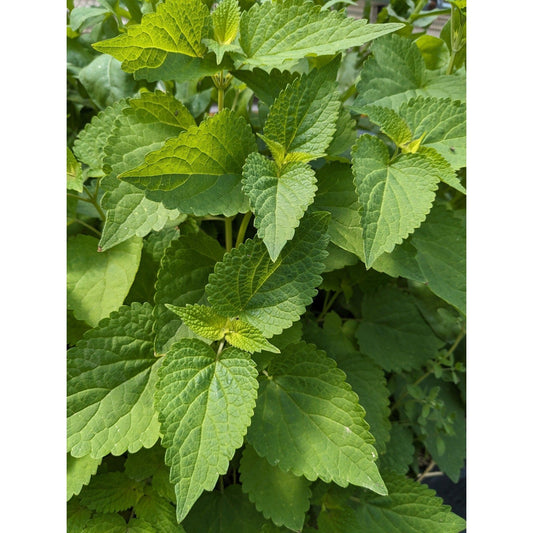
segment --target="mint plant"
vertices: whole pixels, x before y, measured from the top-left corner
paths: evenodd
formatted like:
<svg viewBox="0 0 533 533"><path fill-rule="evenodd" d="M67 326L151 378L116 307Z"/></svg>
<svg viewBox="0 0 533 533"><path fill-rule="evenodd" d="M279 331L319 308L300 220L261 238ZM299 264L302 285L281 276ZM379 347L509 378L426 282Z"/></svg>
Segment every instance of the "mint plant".
<svg viewBox="0 0 533 533"><path fill-rule="evenodd" d="M392 2L375 25L347 16L344 7L352 2L223 0L101 1L98 7L69 7L68 44L67 232L67 379L67 516L69 532L280 532L459 533L466 524L421 481L435 469L457 482L465 460L465 36L466 2L452 2L451 17L440 38L426 35L424 2Z"/></svg>

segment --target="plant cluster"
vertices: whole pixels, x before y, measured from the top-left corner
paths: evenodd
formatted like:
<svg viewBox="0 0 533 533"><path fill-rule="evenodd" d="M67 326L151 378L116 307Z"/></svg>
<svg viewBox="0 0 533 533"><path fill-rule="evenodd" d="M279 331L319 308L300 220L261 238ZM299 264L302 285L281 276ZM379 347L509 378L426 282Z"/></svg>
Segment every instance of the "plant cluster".
<svg viewBox="0 0 533 533"><path fill-rule="evenodd" d="M354 2L221 0L100 0L100 6L68 8L67 271L67 437L68 532L98 533L241 533L288 531L334 533L459 533L466 525L421 480L435 467L457 482L465 462L465 1L451 2L450 18L439 39L424 32L436 13L423 11L425 1L395 0L381 12L375 25L346 16L345 6Z"/></svg>

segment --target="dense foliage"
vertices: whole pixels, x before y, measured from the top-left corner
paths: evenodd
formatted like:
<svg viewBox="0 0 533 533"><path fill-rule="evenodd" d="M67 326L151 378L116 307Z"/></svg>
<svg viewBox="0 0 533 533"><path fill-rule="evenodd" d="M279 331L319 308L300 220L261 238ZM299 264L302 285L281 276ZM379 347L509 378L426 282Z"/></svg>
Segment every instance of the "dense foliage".
<svg viewBox="0 0 533 533"><path fill-rule="evenodd" d="M466 524L421 481L434 466L457 482L465 462L465 1L451 2L450 17L439 38L425 34L436 13L423 11L425 1L397 0L381 11L375 25L346 16L345 7L353 2L222 0L219 4L203 0L100 0L99 6L69 8L68 27L67 252L68 364L68 532L239 533L289 531L333 533L459 533Z"/></svg>

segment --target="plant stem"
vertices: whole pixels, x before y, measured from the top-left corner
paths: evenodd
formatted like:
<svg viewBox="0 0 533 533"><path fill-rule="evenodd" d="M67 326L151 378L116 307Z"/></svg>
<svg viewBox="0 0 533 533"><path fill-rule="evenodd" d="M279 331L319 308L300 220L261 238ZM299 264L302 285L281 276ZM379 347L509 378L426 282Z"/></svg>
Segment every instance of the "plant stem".
<svg viewBox="0 0 533 533"><path fill-rule="evenodd" d="M88 188L84 185L83 188L88 197L89 197L90 201L93 204L103 222L106 218L104 213L99 204L96 196L91 193ZM95 193L97 193L99 185L99 182L97 182Z"/></svg>
<svg viewBox="0 0 533 533"><path fill-rule="evenodd" d="M451 54L449 63L446 71L446 75L451 75L453 72L453 68L457 52L453 49Z"/></svg>
<svg viewBox="0 0 533 533"><path fill-rule="evenodd" d="M408 19L409 23L413 22L427 2L427 0L418 0L418 2L415 7L414 11L413 11Z"/></svg>
<svg viewBox="0 0 533 533"><path fill-rule="evenodd" d="M328 301L327 296L324 302L324 306L320 314L317 319L317 321L322 321L327 313L329 311L336 299L341 293L341 291L336 291L332 297Z"/></svg>
<svg viewBox="0 0 533 533"><path fill-rule="evenodd" d="M218 112L222 111L224 107L224 88L223 88L219 86L218 89Z"/></svg>
<svg viewBox="0 0 533 533"><path fill-rule="evenodd" d="M68 198L69 197L72 197L85 202L93 204L91 203L93 203L92 200L91 200L87 198L81 197L77 195L71 193L67 193Z"/></svg>
<svg viewBox="0 0 533 533"><path fill-rule="evenodd" d="M417 477L417 481L421 481L423 479L428 475L435 465L436 464L432 459L431 461L422 474L419 474Z"/></svg>
<svg viewBox="0 0 533 533"><path fill-rule="evenodd" d="M245 233L252 215L252 214L251 210L244 215L239 228L235 245L235 247L239 246L244 240Z"/></svg>
<svg viewBox="0 0 533 533"><path fill-rule="evenodd" d="M219 485L221 493L224 493L224 489L223 478L221 475L219 478Z"/></svg>
<svg viewBox="0 0 533 533"><path fill-rule="evenodd" d="M232 248L232 223L233 217L227 217L224 219L225 223L225 243L226 251L228 251L229 252Z"/></svg>
<svg viewBox="0 0 533 533"><path fill-rule="evenodd" d="M71 220L80 224L96 233L99 236L101 236L101 232L100 231L89 224L81 220L76 218L72 218Z"/></svg>

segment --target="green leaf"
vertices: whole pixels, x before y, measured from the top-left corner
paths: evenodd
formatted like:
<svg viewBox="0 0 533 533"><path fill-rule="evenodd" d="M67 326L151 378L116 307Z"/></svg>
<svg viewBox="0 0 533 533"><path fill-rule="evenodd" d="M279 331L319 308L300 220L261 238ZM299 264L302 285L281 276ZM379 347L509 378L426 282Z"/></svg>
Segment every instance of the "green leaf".
<svg viewBox="0 0 533 533"><path fill-rule="evenodd" d="M413 444L413 435L410 429L404 425L402 425L398 422L394 421L392 424L390 434L390 440L387 444L386 454L380 456L380 470L386 470L402 474L406 474L409 470L410 465L412 464L415 453L415 448Z"/></svg>
<svg viewBox="0 0 533 533"><path fill-rule="evenodd" d="M167 308L165 304L169 304L179 307L189 304L205 303L205 287L208 281L208 276L213 270L216 263L221 260L224 254L224 250L217 241L200 231L197 235L181 235L179 240L172 242L169 248L165 251L158 274L156 285L154 315L155 351L159 354L164 354L176 340L184 336L186 328L179 317Z"/></svg>
<svg viewBox="0 0 533 533"><path fill-rule="evenodd" d="M108 454L119 455L126 451L135 452L143 446L151 447L159 437L159 425L152 398L155 388L155 373L160 363L153 355L153 342L151 308L149 304L132 304L131 308L125 306L100 323L99 327L88 331L75 347L68 351L67 366L67 445L73 456L82 457L88 454L97 459Z"/></svg>
<svg viewBox="0 0 533 533"><path fill-rule="evenodd" d="M103 55L98 55L93 61L79 71L77 76L79 80L84 87L92 101L102 110L123 98L133 96L135 89L135 81L132 76L122 70L119 61L109 56Z"/></svg>
<svg viewBox="0 0 533 533"><path fill-rule="evenodd" d="M68 533L83 533L85 530L85 526L90 519L92 514L92 511L83 506L79 502L79 498L75 497L69 500L67 504L67 529Z"/></svg>
<svg viewBox="0 0 533 533"><path fill-rule="evenodd" d="M180 523L204 490L212 490L220 475L225 473L235 450L241 446L254 409L257 389L255 364L247 353L235 348L228 348L218 355L207 345L198 339L182 339L172 347L164 358L160 369L156 395L156 401L160 414L161 427L163 435L162 444L167 448L166 461L171 469L171 482L175 484L177 504L177 519Z"/></svg>
<svg viewBox="0 0 533 533"><path fill-rule="evenodd" d="M268 250L272 261L276 261L286 243L294 236L294 232L307 208L312 203L316 188L316 179L313 170L305 163L289 163L279 170L273 161L258 153L253 153L248 156L243 169L243 190L248 197L255 216L254 225L258 230L258 235L263 241Z"/></svg>
<svg viewBox="0 0 533 533"><path fill-rule="evenodd" d="M304 311L306 306L310 304L316 292L315 287L320 284L328 237L326 231L328 217L326 213L313 213L303 218L293 240L285 246L275 263L271 261L267 249L258 237L249 240L225 255L223 261L217 264L206 288L206 293L209 301L215 310L223 315L233 317L237 316L257 328L268 338L289 327Z"/></svg>
<svg viewBox="0 0 533 533"><path fill-rule="evenodd" d="M430 70L438 70L447 67L450 59L450 55L446 45L445 41L432 35L424 34L415 40L415 43L420 50L426 66Z"/></svg>
<svg viewBox="0 0 533 533"><path fill-rule="evenodd" d="M268 367L268 377L261 376L257 404L247 438L261 457L265 457L269 463L313 481L318 478L345 487L349 484L365 486L381 494L388 493L375 464L377 455L373 446L374 438L370 433L357 397L345 381L345 374L337 368L335 362L311 344L299 343L285 347L281 356L274 359Z"/></svg>
<svg viewBox="0 0 533 533"><path fill-rule="evenodd" d="M139 481L141 481L153 476L159 469L168 470L164 462L165 449L157 442L155 445L149 448L141 448L138 452L128 454L124 466L125 473L132 479Z"/></svg>
<svg viewBox="0 0 533 533"><path fill-rule="evenodd" d="M218 43L227 45L233 42L236 37L239 30L240 16L240 8L238 0L222 0L217 6L212 15L214 36Z"/></svg>
<svg viewBox="0 0 533 533"><path fill-rule="evenodd" d="M356 127L356 123L347 108L341 106L338 119L337 120L335 132L332 140L327 149L327 156L331 159L339 159L346 154L348 155L347 159L349 160L349 152L357 139Z"/></svg>
<svg viewBox="0 0 533 533"><path fill-rule="evenodd" d="M135 518L130 519L127 524L122 516L118 514L101 514L99 515L95 515L87 524L82 533L158 533L148 522Z"/></svg>
<svg viewBox="0 0 533 533"><path fill-rule="evenodd" d="M211 25L209 10L201 0L167 0L157 6L156 12L144 15L140 24L127 26L127 32L112 39L95 43L92 47L105 54L109 54L122 62L122 69L126 72L133 72L142 68L153 68L161 66L169 53L176 53L193 57L203 57L207 47L202 43L202 38L209 37Z"/></svg>
<svg viewBox="0 0 533 533"><path fill-rule="evenodd" d="M361 72L361 78L357 86L358 95L355 100L354 108L358 109L363 106L372 105L387 107L397 110L404 103L417 96L427 96L465 101L466 97L465 83L465 76L463 72L459 72L452 75L443 75L436 71L431 71L426 68L422 54L415 42L409 39L392 34L384 37L374 42L371 48L374 56L366 61Z"/></svg>
<svg viewBox="0 0 533 533"><path fill-rule="evenodd" d="M370 121L380 126L382 132L386 135L399 147L408 144L413 138L413 134L407 123L401 115L392 109L385 107L381 107L373 105L361 108L361 112L367 115ZM427 132L423 131L420 135L421 136Z"/></svg>
<svg viewBox="0 0 533 533"><path fill-rule="evenodd" d="M140 500L134 505L134 512L137 517L151 524L158 533L185 533L183 527L176 522L176 509L170 502L156 493L151 486L144 489L144 494Z"/></svg>
<svg viewBox="0 0 533 533"><path fill-rule="evenodd" d="M448 98L426 98L418 97L402 105L399 111L400 115L404 118L415 138L425 135L422 145L434 149L447 160L454 170L466 166L466 104L459 101L453 101Z"/></svg>
<svg viewBox="0 0 533 533"><path fill-rule="evenodd" d="M279 95L281 91L287 88L287 86L299 78L298 72L282 71L275 68L268 72L255 67L252 71L248 70L240 70L232 71L232 74L238 79L242 81L251 89L252 89L259 99L269 106L271 106Z"/></svg>
<svg viewBox="0 0 533 533"><path fill-rule="evenodd" d="M89 26L93 26L103 21L109 14L109 10L106 8L101 8L94 6L88 7L77 7L72 10L69 15L69 26L75 31L79 31Z"/></svg>
<svg viewBox="0 0 533 533"><path fill-rule="evenodd" d="M297 78L280 93L271 107L264 129L265 141L273 141L280 144L284 149L283 162L294 161L296 156L301 161L308 161L324 156L335 132L340 105L340 97L335 80L341 58L332 61L322 68L313 70L309 73Z"/></svg>
<svg viewBox="0 0 533 533"><path fill-rule="evenodd" d="M80 496L80 502L88 508L101 513L109 513L126 510L136 504L143 494L143 485L131 479L122 472L109 472L96 475L88 486L84 488Z"/></svg>
<svg viewBox="0 0 533 533"><path fill-rule="evenodd" d="M143 162L146 154L160 148L168 138L174 137L190 126L195 124L194 119L183 105L170 95L158 91L154 93L142 93L141 98L130 100L130 107L124 110L116 119L112 133L106 141L104 163L111 168L111 172L102 181L102 188L106 191L101 203L106 212L106 219L99 245L104 251L133 236L143 237L152 230L159 231L169 219L176 218L180 212L176 210L168 210L162 205L146 198L145 192L130 184L115 178L118 174L136 167Z"/></svg>
<svg viewBox="0 0 533 533"><path fill-rule="evenodd" d="M250 352L257 352L264 350L279 353L278 349L267 341L258 329L241 320L224 317L215 312L211 307L196 304L194 305L187 304L186 307L178 307L167 304L166 307L178 315L187 326L195 333L209 340L220 340L224 339L232 345L242 350Z"/></svg>
<svg viewBox="0 0 533 533"><path fill-rule="evenodd" d="M366 412L365 419L370 424L370 430L376 441L375 447L379 453L384 451L388 440L391 424L389 420L390 413L389 404L389 394L383 370L369 358L357 351L351 341L346 337L341 328L342 324L340 317L333 313L329 313L325 316L323 329L314 322L307 324L305 337L335 360L338 366L346 375L346 380L357 395L360 403Z"/></svg>
<svg viewBox="0 0 533 533"><path fill-rule="evenodd" d="M267 519L271 519L278 526L285 526L294 531L300 531L303 526L306 513L309 508L311 495L310 482L303 477L298 477L269 464L267 460L258 456L251 446L246 446L242 456L239 469L243 492L245 492L256 507Z"/></svg>
<svg viewBox="0 0 533 533"><path fill-rule="evenodd" d="M198 216L223 214L228 217L248 210L248 202L241 189L240 183L243 165L249 153L257 151L255 138L250 127L243 118L228 110L224 110L218 114L203 121L199 127L193 126L173 139L168 140L162 148L147 155L143 164L118 176L138 187L159 193L147 196L154 200L163 201L168 208L178 208L181 212Z"/></svg>
<svg viewBox="0 0 533 533"><path fill-rule="evenodd" d="M74 190L78 192L83 192L83 185L85 177L82 173L81 165L76 159L70 148L67 147L67 190Z"/></svg>
<svg viewBox="0 0 533 533"><path fill-rule="evenodd" d="M363 246L361 222L361 217L358 211L357 197L353 181L353 175L349 165L336 162L323 166L317 173L317 184L318 188L311 210L327 211L332 214L328 229L332 243L343 249L355 254L359 257L363 257Z"/></svg>
<svg viewBox="0 0 533 533"><path fill-rule="evenodd" d="M73 495L78 495L83 487L89 483L91 478L96 472L101 462L101 458L94 459L89 455L83 456L85 457L76 458L69 454L67 454L67 501L71 499Z"/></svg>
<svg viewBox="0 0 533 533"><path fill-rule="evenodd" d="M362 319L356 333L361 352L371 357L386 370L397 372L421 367L427 360L433 358L444 343L436 337L421 315L412 296L392 287L385 287L377 292L365 294L362 304Z"/></svg>
<svg viewBox="0 0 533 533"><path fill-rule="evenodd" d="M423 222L431 208L440 177L440 169L430 159L418 154L402 154L390 160L386 145L375 136L364 135L359 138L352 151L354 182L361 207L361 223L363 230L363 243L365 262L368 269L381 254L391 252L395 245L399 244Z"/></svg>
<svg viewBox="0 0 533 533"><path fill-rule="evenodd" d="M188 533L249 533L262 531L261 527L266 522L262 515L257 511L247 497L243 494L239 485L231 485L223 489L223 493L216 491L203 493L183 522L184 527Z"/></svg>
<svg viewBox="0 0 533 533"><path fill-rule="evenodd" d="M293 63L304 57L334 55L348 48L359 46L371 40L401 28L403 24L367 24L366 20L357 20L337 11L321 11L321 7L304 0L286 0L282 2L267 2L255 5L241 16L240 35L240 43L245 55L243 62L249 65L270 68L288 62Z"/></svg>
<svg viewBox="0 0 533 533"><path fill-rule="evenodd" d="M442 504L442 499L435 496L435 492L424 485L398 474L388 473L383 476L389 490L389 495L385 498L366 491L358 491L357 497L361 501L354 507L355 513L354 531L372 531L372 533L460 533L465 527L465 520L452 513L450 507Z"/></svg>
<svg viewBox="0 0 533 533"><path fill-rule="evenodd" d="M105 174L103 169L104 153L104 148L111 133L115 120L128 105L127 100L123 99L108 107L93 117L90 123L88 123L80 133L74 143L73 152L79 160L90 168L85 172L88 177L101 177Z"/></svg>
<svg viewBox="0 0 533 533"><path fill-rule="evenodd" d="M82 320L95 327L101 319L107 317L110 312L117 310L124 300L133 282L140 261L143 241L136 237L122 243L111 250L104 252L98 252L98 239L87 235L79 234L67 241L67 308L74 310L74 315L78 320Z"/></svg>

